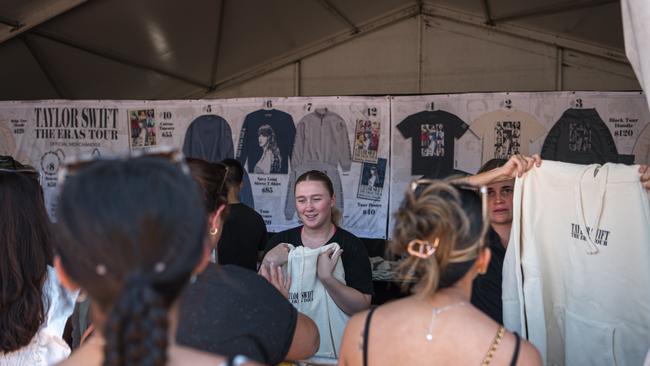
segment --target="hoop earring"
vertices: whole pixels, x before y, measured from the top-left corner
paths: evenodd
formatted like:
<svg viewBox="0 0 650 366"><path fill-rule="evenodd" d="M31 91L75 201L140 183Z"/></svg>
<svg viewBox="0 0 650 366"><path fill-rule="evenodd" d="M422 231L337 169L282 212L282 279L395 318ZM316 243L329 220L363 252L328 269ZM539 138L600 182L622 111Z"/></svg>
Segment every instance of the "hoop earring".
<svg viewBox="0 0 650 366"><path fill-rule="evenodd" d="M209 234L212 236L216 236L218 234L219 230L217 227L213 227L215 228L210 229Z"/></svg>
<svg viewBox="0 0 650 366"><path fill-rule="evenodd" d="M434 254L439 245L439 238L436 238L433 244L427 241L416 239L409 242L407 246L407 251L410 255L424 259L428 258Z"/></svg>

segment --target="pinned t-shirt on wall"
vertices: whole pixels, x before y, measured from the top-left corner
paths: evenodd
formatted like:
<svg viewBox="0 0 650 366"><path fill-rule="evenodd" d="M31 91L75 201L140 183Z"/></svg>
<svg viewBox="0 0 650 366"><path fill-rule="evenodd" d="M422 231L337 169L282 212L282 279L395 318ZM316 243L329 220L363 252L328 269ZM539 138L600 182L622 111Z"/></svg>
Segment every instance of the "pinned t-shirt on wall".
<svg viewBox="0 0 650 366"><path fill-rule="evenodd" d="M513 155L518 154L531 155L530 144L541 137L546 133L546 129L531 115L525 112L519 110L506 108L493 111L485 114L473 121L470 128L482 141L482 162L483 164L492 159L507 159Z"/></svg>
<svg viewBox="0 0 650 366"><path fill-rule="evenodd" d="M396 127L404 139L411 139L412 148L411 153L411 175L424 175L431 178L442 178L450 174L454 168L454 150L455 140L463 135L468 130L469 126L454 114L441 110L423 111L410 115L400 122Z"/></svg>

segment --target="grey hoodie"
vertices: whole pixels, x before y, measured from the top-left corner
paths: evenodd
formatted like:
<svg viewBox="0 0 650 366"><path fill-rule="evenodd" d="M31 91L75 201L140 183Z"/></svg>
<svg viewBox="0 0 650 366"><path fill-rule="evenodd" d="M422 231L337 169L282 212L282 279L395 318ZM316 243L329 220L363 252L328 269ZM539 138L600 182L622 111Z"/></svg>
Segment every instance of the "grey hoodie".
<svg viewBox="0 0 650 366"><path fill-rule="evenodd" d="M347 127L345 121L337 114L329 111L325 108L318 109L302 118L297 126L295 141L291 163L294 170L305 162L319 161L325 163L336 166L340 164L343 171L350 171L351 163L351 155L349 139Z"/></svg>

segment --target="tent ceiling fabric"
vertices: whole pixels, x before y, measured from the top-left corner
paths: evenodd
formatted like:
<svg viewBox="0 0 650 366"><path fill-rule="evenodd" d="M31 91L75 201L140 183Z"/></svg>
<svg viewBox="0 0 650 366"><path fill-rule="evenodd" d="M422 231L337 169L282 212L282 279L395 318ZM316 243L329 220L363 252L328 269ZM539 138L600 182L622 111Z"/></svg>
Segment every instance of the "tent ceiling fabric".
<svg viewBox="0 0 650 366"><path fill-rule="evenodd" d="M177 99L201 91L206 92L237 75L268 64L274 60L290 60L287 56L341 34L354 35L363 25L392 13L411 8L410 17L419 14L423 2L411 0L290 0L279 1L259 0L195 0L191 2L145 0L0 0L0 100L67 98L71 99ZM609 0L442 0L423 3L449 8L484 18L488 22L504 22L590 43L622 53L624 49L619 1Z"/></svg>

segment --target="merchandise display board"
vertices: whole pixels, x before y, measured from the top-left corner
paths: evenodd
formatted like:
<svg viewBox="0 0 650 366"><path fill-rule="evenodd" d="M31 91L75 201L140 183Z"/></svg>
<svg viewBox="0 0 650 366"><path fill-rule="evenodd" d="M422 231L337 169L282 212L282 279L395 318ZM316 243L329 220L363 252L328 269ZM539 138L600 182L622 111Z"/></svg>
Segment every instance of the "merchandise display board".
<svg viewBox="0 0 650 366"><path fill-rule="evenodd" d="M395 212L410 181L417 178L441 178L456 174L474 174L489 159L506 159L514 154L530 155L540 153L543 159L583 164L605 163L648 164L650 133L647 127L650 118L643 94L636 92L542 92L538 93L480 93L445 95L394 97L391 102L391 168L390 185L392 194L390 200L391 212ZM391 213L389 227L389 236L393 226Z"/></svg>
<svg viewBox="0 0 650 366"><path fill-rule="evenodd" d="M308 97L157 101L58 101L0 102L0 154L10 155L39 169L49 215L56 220L57 173L66 158L79 155L112 155L159 146L171 146L182 150L185 155L215 162L228 158L239 159L247 173L242 200L260 213L272 233L299 225L293 194L295 178L311 169L324 171L333 181L337 207L342 213L341 226L360 237L383 238L390 236L392 213L397 209L410 180L421 177L440 178L455 174L475 173L483 163L493 158L506 158L515 153L529 154L542 153L542 158L584 164L614 162L630 164L650 162L650 118L644 96L637 92L545 92L541 93L484 93L390 97Z"/></svg>

